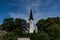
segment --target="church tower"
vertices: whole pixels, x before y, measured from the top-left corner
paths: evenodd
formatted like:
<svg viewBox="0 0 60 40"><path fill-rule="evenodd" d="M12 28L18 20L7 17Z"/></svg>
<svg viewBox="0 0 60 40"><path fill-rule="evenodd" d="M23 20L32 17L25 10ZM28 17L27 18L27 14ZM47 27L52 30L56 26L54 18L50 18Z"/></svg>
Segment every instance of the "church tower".
<svg viewBox="0 0 60 40"><path fill-rule="evenodd" d="M32 10L30 10L30 14L29 23L29 33L33 33L35 29L34 26L33 21L34 21L32 13Z"/></svg>

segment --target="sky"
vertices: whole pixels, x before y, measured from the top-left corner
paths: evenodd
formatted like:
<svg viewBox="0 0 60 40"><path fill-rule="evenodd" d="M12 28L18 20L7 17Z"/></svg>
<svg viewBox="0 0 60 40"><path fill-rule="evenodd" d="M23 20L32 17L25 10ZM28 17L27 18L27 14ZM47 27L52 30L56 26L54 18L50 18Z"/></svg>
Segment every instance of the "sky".
<svg viewBox="0 0 60 40"><path fill-rule="evenodd" d="M20 18L25 19L28 23L29 21L30 8L31 10L32 8L32 11L34 19L34 23L37 23L37 21L43 18L46 19L44 18L53 17L58 17L56 16L60 17L60 0L0 0L0 24L4 23L3 22L3 19L7 18L11 18L10 17L15 19L16 18Z"/></svg>

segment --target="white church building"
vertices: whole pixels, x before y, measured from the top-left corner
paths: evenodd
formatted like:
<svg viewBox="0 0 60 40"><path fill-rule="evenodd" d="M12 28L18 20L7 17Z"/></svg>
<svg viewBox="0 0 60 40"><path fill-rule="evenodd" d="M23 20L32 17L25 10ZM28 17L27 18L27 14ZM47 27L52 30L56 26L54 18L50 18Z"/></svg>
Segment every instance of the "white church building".
<svg viewBox="0 0 60 40"><path fill-rule="evenodd" d="M26 33L34 33L35 29L36 29L33 22L34 22L33 13L32 15L32 10L30 10L30 12L29 23L28 32ZM30 40L30 38L18 38L18 40ZM4 31L0 31L0 38L2 34L3 35L2 33L7 33Z"/></svg>
<svg viewBox="0 0 60 40"><path fill-rule="evenodd" d="M29 21L28 33L34 33L35 29L33 21L34 21L33 17L32 10L30 10L30 14ZM30 38L18 38L18 40L30 40Z"/></svg>
<svg viewBox="0 0 60 40"><path fill-rule="evenodd" d="M35 30L34 23L33 25L34 18L33 17L32 10L30 10L30 14L29 23L29 33L33 33Z"/></svg>

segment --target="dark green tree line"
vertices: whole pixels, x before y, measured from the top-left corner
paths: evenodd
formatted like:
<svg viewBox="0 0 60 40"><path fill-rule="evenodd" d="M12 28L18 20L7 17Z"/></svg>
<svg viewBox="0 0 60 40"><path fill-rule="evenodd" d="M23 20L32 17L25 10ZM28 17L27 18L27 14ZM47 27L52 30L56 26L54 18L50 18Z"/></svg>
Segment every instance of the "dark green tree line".
<svg viewBox="0 0 60 40"><path fill-rule="evenodd" d="M12 32L12 31L19 36L22 36L20 37L25 36L23 34L27 33L25 32L27 29L26 30L27 24L26 20L18 18L15 19L11 18L7 18L5 19L4 20L2 25L1 25L3 30L6 30L8 32ZM24 29L25 29L25 30L24 31Z"/></svg>
<svg viewBox="0 0 60 40"><path fill-rule="evenodd" d="M36 25L37 25L38 29L38 30L43 31L48 34L48 35L50 39L48 40L60 40L60 18L58 17L53 17L55 18L51 18L43 19L39 20Z"/></svg>

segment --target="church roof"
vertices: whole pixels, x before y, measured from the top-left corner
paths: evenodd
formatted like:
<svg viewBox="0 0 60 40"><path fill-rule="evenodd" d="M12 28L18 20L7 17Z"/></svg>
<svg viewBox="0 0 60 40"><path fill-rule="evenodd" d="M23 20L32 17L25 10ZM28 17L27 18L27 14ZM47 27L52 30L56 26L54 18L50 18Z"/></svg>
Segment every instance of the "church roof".
<svg viewBox="0 0 60 40"><path fill-rule="evenodd" d="M33 19L32 8L30 11L30 16L29 20L35 20Z"/></svg>

